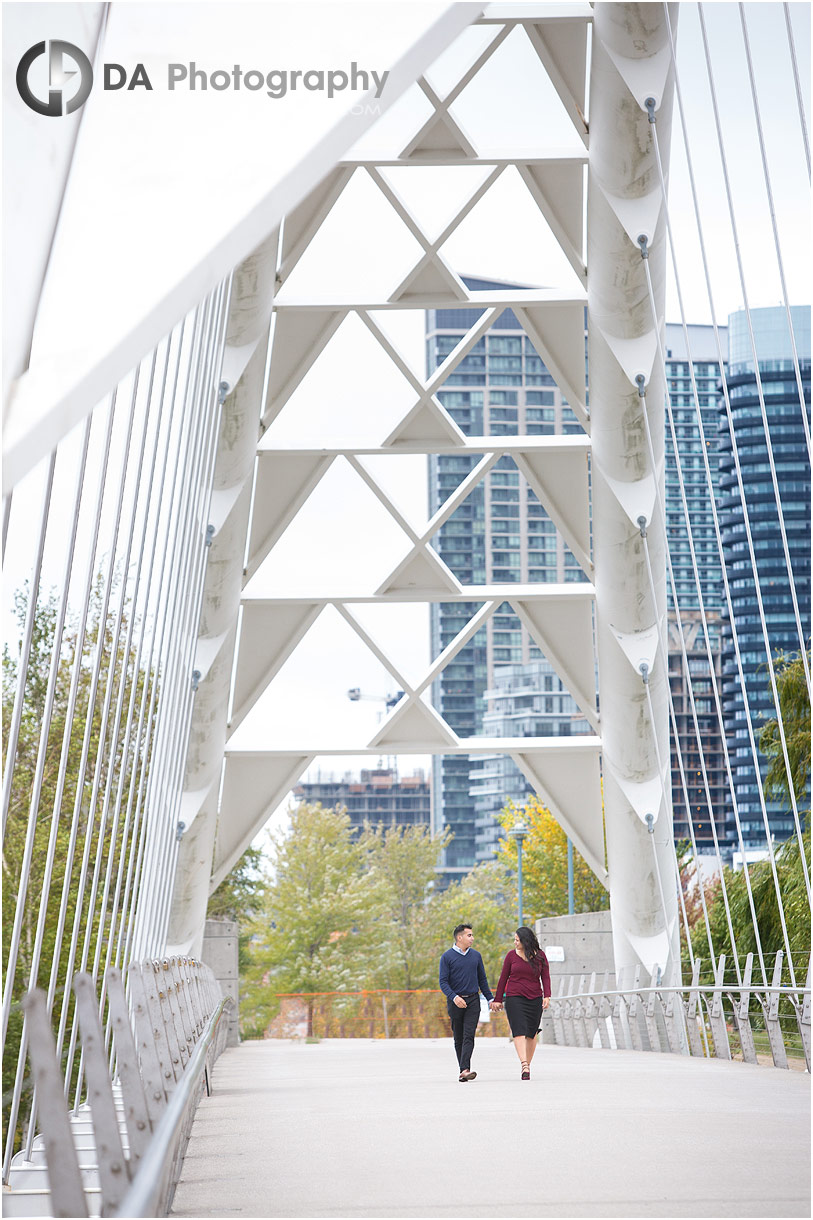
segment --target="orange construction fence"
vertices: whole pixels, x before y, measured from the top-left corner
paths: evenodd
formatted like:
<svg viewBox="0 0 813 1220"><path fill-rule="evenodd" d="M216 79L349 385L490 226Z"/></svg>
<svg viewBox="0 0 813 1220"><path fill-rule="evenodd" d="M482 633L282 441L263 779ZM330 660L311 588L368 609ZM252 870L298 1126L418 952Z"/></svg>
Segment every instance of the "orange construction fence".
<svg viewBox="0 0 813 1220"><path fill-rule="evenodd" d="M437 989L394 990L390 988L349 992L315 992L275 993L280 1002L280 1011L265 1030L267 1037L372 1038L430 1038L451 1036L445 996ZM511 1037L505 1013L489 1013L489 1020L479 1022L477 1032L479 1036Z"/></svg>

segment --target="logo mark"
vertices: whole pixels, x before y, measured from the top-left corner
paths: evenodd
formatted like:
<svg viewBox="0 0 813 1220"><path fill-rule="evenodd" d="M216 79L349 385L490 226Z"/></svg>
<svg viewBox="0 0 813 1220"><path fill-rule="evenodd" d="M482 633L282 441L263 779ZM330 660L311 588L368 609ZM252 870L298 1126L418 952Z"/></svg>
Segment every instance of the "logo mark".
<svg viewBox="0 0 813 1220"><path fill-rule="evenodd" d="M88 98L93 82L93 70L88 57L76 45L60 40L49 40L47 53L48 59L48 100L43 100L32 92L29 82L29 77L32 66L39 58L46 55L46 41L36 43L23 55L17 68L16 81L19 94L28 107L40 115L60 117L78 110ZM64 86L78 75L79 86L77 91L66 100ZM65 58L74 63L77 68L69 69L65 67Z"/></svg>

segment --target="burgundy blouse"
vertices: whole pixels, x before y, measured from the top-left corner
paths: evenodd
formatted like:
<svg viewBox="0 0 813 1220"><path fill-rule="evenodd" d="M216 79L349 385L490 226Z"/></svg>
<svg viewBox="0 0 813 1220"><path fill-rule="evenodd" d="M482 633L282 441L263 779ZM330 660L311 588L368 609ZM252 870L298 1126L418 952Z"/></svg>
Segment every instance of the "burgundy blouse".
<svg viewBox="0 0 813 1220"><path fill-rule="evenodd" d="M499 981L495 990L496 999L501 1001L505 992L509 995L517 995L532 999L539 998L542 993L546 997L551 995L550 970L548 960L541 948L532 962L528 962L519 956L515 949L511 949L506 955ZM543 986L540 990L540 973Z"/></svg>

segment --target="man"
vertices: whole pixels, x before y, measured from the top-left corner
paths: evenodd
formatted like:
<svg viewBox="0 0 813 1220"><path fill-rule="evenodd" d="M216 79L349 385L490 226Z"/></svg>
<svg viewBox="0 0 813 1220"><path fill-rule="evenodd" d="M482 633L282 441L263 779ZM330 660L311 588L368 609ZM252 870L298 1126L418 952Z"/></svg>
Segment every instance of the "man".
<svg viewBox="0 0 813 1220"><path fill-rule="evenodd" d="M481 955L473 947L473 927L465 922L454 928L454 944L440 958L439 979L440 987L447 999L447 1005L459 1068L459 1082L473 1081L477 1075L470 1067L480 1009L479 991L491 1002L493 996L488 984Z"/></svg>

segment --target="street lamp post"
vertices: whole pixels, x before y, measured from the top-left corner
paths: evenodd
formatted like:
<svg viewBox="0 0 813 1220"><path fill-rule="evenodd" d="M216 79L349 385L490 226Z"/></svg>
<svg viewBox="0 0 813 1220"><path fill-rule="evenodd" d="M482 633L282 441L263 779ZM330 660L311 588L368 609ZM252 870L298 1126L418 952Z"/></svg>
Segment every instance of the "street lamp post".
<svg viewBox="0 0 813 1220"><path fill-rule="evenodd" d="M567 839L567 866L568 888L568 915L574 914L574 868L573 845L569 837Z"/></svg>
<svg viewBox="0 0 813 1220"><path fill-rule="evenodd" d="M522 866L522 858L523 842L528 832L527 828L524 823L519 822L511 829L509 833L515 840L517 845L518 861L518 925L523 927L523 889Z"/></svg>

